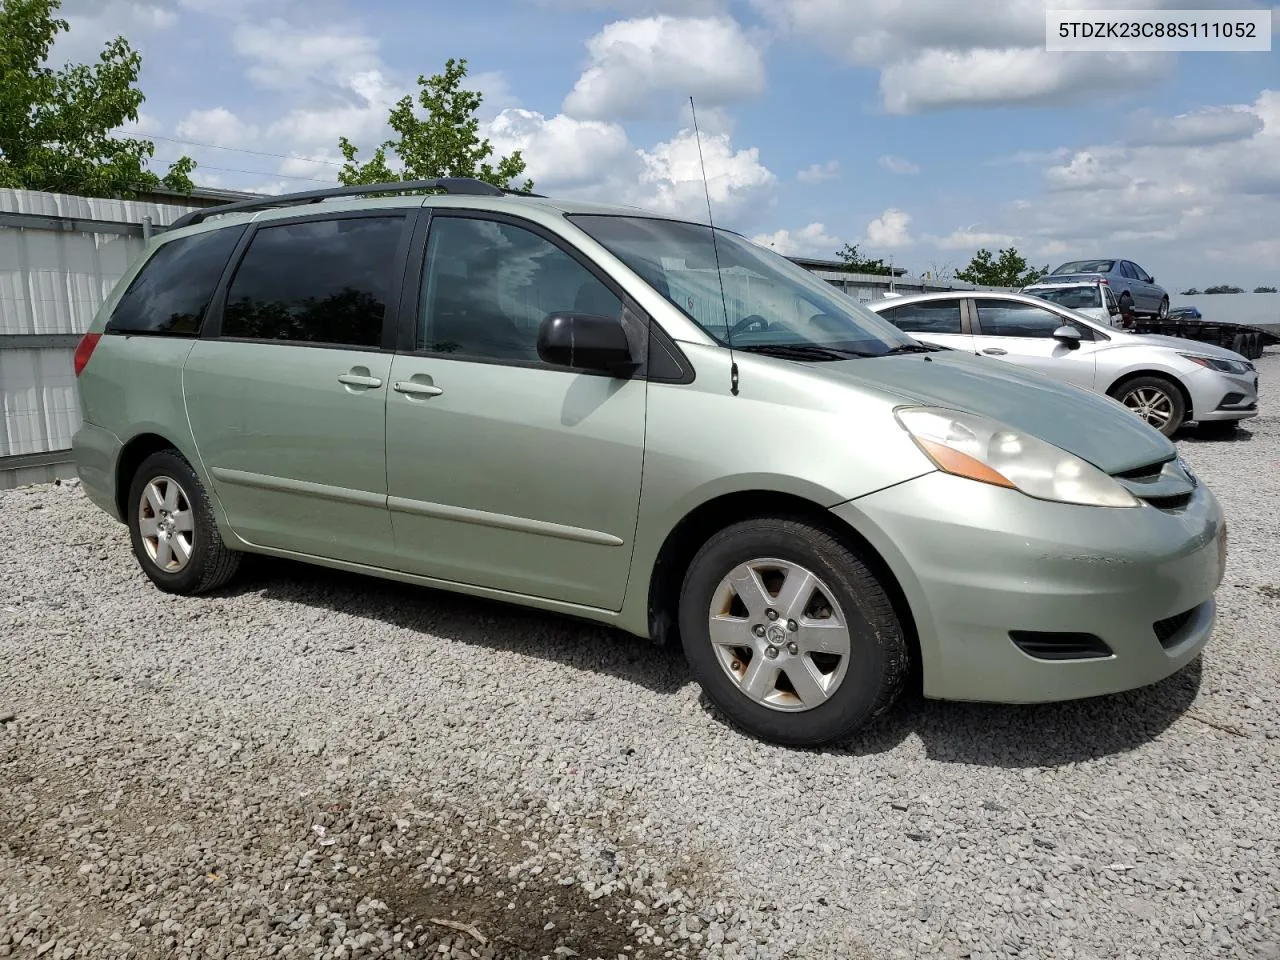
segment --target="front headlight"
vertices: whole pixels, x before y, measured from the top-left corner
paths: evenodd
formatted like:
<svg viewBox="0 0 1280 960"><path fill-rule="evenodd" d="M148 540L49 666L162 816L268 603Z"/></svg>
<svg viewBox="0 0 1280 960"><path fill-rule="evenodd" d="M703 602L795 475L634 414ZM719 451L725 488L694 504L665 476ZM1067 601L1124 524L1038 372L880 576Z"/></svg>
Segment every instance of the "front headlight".
<svg viewBox="0 0 1280 960"><path fill-rule="evenodd" d="M1194 354L1180 353L1181 357L1206 368L1233 374L1243 374L1254 368L1250 363Z"/></svg>
<svg viewBox="0 0 1280 960"><path fill-rule="evenodd" d="M1141 507L1141 502L1109 475L1078 457L1044 441L981 416L944 409L917 407L897 409L895 416L930 460L942 471L977 481L1013 489L1035 498L1071 504L1114 507Z"/></svg>

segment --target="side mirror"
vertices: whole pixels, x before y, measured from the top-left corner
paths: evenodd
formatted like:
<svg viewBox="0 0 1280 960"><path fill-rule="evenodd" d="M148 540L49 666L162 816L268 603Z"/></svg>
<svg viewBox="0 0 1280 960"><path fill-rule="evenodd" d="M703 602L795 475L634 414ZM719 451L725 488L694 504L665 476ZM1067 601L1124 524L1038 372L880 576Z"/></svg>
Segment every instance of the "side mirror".
<svg viewBox="0 0 1280 960"><path fill-rule="evenodd" d="M1082 340L1082 336L1079 330L1075 327L1069 324L1064 324L1053 332L1053 338L1071 348L1077 348Z"/></svg>
<svg viewBox="0 0 1280 960"><path fill-rule="evenodd" d="M561 366L600 371L621 377L629 376L639 365L632 355L630 344L621 323L616 319L602 316L569 312L549 314L542 322L537 339L538 356L545 362Z"/></svg>

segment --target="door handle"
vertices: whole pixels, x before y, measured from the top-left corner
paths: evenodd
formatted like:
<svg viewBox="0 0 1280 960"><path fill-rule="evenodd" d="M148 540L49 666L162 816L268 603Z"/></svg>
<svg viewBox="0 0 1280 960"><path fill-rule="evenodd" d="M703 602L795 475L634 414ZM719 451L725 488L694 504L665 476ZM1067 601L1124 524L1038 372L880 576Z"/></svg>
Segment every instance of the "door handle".
<svg viewBox="0 0 1280 960"><path fill-rule="evenodd" d="M434 385L411 381L397 381L392 388L397 392L411 396L431 397L440 395L445 391Z"/></svg>
<svg viewBox="0 0 1280 960"><path fill-rule="evenodd" d="M376 388L381 386L383 382L380 378L370 376L350 373L338 375L338 381L344 385Z"/></svg>
<svg viewBox="0 0 1280 960"><path fill-rule="evenodd" d="M992 355L1007 355L1007 350L998 347L984 348L981 353Z"/></svg>

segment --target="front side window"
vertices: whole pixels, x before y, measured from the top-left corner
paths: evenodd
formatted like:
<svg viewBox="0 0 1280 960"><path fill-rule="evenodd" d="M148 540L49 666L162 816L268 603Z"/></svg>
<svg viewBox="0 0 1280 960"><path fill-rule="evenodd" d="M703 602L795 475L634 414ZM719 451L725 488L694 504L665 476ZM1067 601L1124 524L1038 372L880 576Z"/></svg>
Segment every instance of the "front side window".
<svg viewBox="0 0 1280 960"><path fill-rule="evenodd" d="M1068 322L1048 309L1017 301L977 298L975 302L983 335L990 336L1032 338L1052 338L1054 331Z"/></svg>
<svg viewBox="0 0 1280 960"><path fill-rule="evenodd" d="M397 254L405 225L403 216L377 216L306 221L260 228L255 234L229 288L221 332L223 337L373 348L381 346L384 320L398 262Z"/></svg>
<svg viewBox="0 0 1280 960"><path fill-rule="evenodd" d="M962 334L961 302L957 300L928 301L919 303L907 304L881 312L881 316L887 317L895 326L904 331L940 334Z"/></svg>
<svg viewBox="0 0 1280 960"><path fill-rule="evenodd" d="M199 333L204 315L225 267L243 233L243 227L227 227L176 238L160 244L120 299L106 327L109 333L150 334L195 336Z"/></svg>
<svg viewBox="0 0 1280 960"><path fill-rule="evenodd" d="M717 342L738 349L777 353L797 359L840 359L850 356L878 356L905 350L928 350L883 318L785 258L736 234L718 230L699 224L640 216L572 215L569 219L621 260Z"/></svg>
<svg viewBox="0 0 1280 960"><path fill-rule="evenodd" d="M621 322L623 303L600 280L563 249L530 230L504 222L437 214L431 221L417 337L417 350L482 359L538 362L537 338L544 319L555 312L572 312L607 317Z"/></svg>

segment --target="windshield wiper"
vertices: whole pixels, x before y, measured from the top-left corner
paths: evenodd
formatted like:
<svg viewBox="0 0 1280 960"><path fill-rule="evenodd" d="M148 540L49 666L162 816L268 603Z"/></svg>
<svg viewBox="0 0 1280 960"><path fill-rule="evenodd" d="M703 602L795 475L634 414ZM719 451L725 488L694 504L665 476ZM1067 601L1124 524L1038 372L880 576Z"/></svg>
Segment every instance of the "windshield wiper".
<svg viewBox="0 0 1280 960"><path fill-rule="evenodd" d="M848 359L852 357L867 357L873 354L841 348L811 344L753 344L734 348L747 352L752 352L775 356L786 359L835 361Z"/></svg>
<svg viewBox="0 0 1280 960"><path fill-rule="evenodd" d="M915 343L917 344L906 344L891 348L883 354L884 356L912 353L920 353L939 352L941 348L929 345Z"/></svg>

